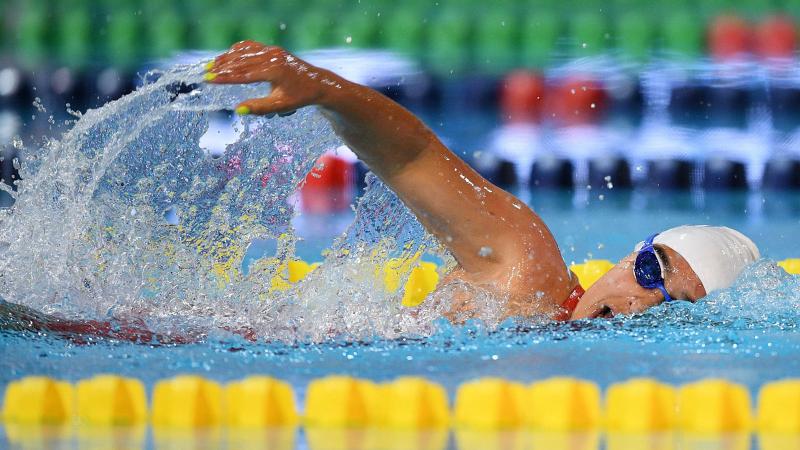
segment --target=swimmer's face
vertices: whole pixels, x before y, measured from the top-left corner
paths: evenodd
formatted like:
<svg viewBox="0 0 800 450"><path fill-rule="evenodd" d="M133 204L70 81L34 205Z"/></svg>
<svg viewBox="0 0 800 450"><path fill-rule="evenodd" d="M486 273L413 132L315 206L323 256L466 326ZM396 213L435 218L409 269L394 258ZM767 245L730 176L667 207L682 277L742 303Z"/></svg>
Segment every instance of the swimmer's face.
<svg viewBox="0 0 800 450"><path fill-rule="evenodd" d="M633 273L633 266L638 253L634 252L624 258L588 289L581 299L572 315L572 319L607 317L638 313L664 302L664 297L659 289L645 289L638 284ZM705 296L706 292L700 280L682 256L667 246L658 244L656 246L665 265L664 270L665 286L669 294L675 299L694 301Z"/></svg>

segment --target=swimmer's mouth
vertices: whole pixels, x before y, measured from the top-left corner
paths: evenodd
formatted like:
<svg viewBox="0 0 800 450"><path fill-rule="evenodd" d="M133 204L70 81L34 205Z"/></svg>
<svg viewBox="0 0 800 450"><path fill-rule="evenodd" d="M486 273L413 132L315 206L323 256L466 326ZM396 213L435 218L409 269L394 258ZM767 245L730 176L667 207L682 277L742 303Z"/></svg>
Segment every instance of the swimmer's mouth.
<svg viewBox="0 0 800 450"><path fill-rule="evenodd" d="M609 306L605 305L604 305L598 309L591 317L592 318L613 318L615 315L613 311Z"/></svg>

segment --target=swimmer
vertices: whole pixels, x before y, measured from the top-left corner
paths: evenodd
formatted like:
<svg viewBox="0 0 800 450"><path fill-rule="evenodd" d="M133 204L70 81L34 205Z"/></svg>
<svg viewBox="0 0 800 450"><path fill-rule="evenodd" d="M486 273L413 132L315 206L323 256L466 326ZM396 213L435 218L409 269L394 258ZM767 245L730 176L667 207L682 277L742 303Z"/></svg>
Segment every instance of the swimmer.
<svg viewBox="0 0 800 450"><path fill-rule="evenodd" d="M745 267L759 258L759 251L752 241L737 231L725 227L693 226L678 227L649 237L585 292L564 262L553 236L541 218L520 200L487 181L443 144L430 129L406 109L370 88L348 81L330 71L313 66L282 49L250 41L242 41L207 65L206 79L209 83L228 84L271 82L272 90L268 96L248 100L235 107L238 114L285 115L305 106L316 105L342 139L375 174L397 194L429 232L448 248L458 264L443 282L463 281L506 299L502 316L547 316L559 320L603 317L640 312L666 301L679 300L695 301L715 290L729 287ZM448 317L457 323L473 317L477 307L470 297L464 295L453 298Z"/></svg>

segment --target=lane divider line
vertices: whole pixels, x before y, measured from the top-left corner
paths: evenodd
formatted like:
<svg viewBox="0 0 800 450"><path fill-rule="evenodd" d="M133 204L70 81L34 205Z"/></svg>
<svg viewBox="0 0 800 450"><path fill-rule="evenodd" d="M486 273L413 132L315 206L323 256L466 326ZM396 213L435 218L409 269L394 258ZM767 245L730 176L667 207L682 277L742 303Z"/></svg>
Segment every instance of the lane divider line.
<svg viewBox="0 0 800 450"><path fill-rule="evenodd" d="M419 430L456 429L489 431L508 430L530 430L548 432L604 432L647 433L669 431L706 434L758 431L768 433L800 433L800 379L785 379L764 384L759 391L757 409L752 407L750 394L745 386L722 379L705 379L675 387L649 378L636 378L610 385L603 396L596 383L571 377L557 377L526 384L500 378L481 378L463 383L457 390L451 410L446 391L441 385L421 377L402 377L382 383L346 376L330 376L312 380L308 386L303 414L298 409L293 389L287 382L266 376L252 376L223 385L197 375L181 375L156 382L152 390L149 408L144 385L140 380L112 375L99 375L73 384L48 377L30 376L8 383L3 400L2 419L6 425L73 425L99 428L141 426L149 422L155 428L179 430L223 427L249 429L303 426L307 428L364 428Z"/></svg>

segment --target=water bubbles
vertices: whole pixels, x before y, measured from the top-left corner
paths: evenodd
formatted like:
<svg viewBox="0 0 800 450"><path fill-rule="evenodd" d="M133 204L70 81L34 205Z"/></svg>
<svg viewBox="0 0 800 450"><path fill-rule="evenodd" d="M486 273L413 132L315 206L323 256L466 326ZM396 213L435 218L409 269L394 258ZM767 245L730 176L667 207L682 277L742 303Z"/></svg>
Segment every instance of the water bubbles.
<svg viewBox="0 0 800 450"><path fill-rule="evenodd" d="M37 96L32 103L32 105L38 112L43 113L41 112L46 112L46 109L43 103L41 98Z"/></svg>
<svg viewBox="0 0 800 450"><path fill-rule="evenodd" d="M19 135L16 135L12 137L12 141L11 142L13 147L17 150L21 150L25 147L23 141Z"/></svg>
<svg viewBox="0 0 800 450"><path fill-rule="evenodd" d="M350 44L352 43L352 36L346 36L345 39L345 43Z"/></svg>

